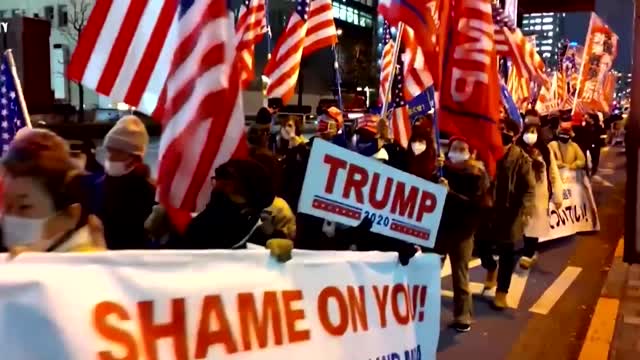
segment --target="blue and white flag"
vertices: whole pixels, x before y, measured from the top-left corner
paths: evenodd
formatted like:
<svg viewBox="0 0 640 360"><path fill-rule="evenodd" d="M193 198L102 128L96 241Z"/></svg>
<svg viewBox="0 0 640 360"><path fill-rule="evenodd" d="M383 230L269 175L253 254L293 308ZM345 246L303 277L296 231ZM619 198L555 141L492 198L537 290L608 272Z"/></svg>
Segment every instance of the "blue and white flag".
<svg viewBox="0 0 640 360"><path fill-rule="evenodd" d="M519 111L517 106L514 101L508 89L504 83L501 83L501 97L503 105L506 107L506 110L509 117L517 122L521 129L523 126L523 122Z"/></svg>
<svg viewBox="0 0 640 360"><path fill-rule="evenodd" d="M0 155L4 155L18 130L26 126L25 116L20 103L20 98L18 82L19 80L15 78L11 70L9 58L9 53L5 52L2 56L2 60L0 64Z"/></svg>
<svg viewBox="0 0 640 360"><path fill-rule="evenodd" d="M430 86L411 100L408 103L408 107L410 119L414 122L416 118L426 115L434 111L435 107L435 94L433 86Z"/></svg>

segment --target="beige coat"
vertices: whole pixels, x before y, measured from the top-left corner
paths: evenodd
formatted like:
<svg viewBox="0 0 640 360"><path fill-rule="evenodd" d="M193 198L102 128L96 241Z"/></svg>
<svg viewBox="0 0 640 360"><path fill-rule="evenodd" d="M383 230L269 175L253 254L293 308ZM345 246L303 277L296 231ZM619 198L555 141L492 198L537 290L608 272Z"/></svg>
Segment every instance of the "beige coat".
<svg viewBox="0 0 640 360"><path fill-rule="evenodd" d="M546 166L543 169L543 173L539 182L537 180L534 188L534 208L532 215L527 224L524 231L525 236L538 238L547 236L549 229L549 219L548 215L549 209L549 197L548 178L551 180L552 197L553 203L562 203L563 195L563 185L561 176L555 160L554 156L550 156L549 173L547 177ZM536 160L544 161L541 156Z"/></svg>
<svg viewBox="0 0 640 360"><path fill-rule="evenodd" d="M586 164L586 159L584 154L576 142L570 141L566 144L563 144L557 141L553 141L548 145L552 155L555 159L558 168L583 169Z"/></svg>

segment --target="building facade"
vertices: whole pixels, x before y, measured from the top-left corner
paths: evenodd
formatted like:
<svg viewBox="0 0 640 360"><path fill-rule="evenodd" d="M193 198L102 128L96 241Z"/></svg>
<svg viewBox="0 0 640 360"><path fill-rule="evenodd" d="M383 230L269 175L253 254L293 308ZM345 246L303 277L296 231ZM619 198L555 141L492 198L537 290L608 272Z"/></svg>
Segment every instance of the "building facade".
<svg viewBox="0 0 640 360"><path fill-rule="evenodd" d="M521 27L524 35L531 36L535 36L535 41L536 49L545 62L547 67L554 68L558 65L558 55L564 35L565 29L565 23L566 13L531 13L529 14L523 14Z"/></svg>

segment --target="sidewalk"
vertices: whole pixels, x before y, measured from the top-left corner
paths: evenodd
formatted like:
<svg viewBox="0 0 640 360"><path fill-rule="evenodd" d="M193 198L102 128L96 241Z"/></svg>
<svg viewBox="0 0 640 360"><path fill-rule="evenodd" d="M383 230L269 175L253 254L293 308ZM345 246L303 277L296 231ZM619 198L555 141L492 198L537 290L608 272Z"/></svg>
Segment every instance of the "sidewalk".
<svg viewBox="0 0 640 360"><path fill-rule="evenodd" d="M625 360L640 359L640 265L634 265L630 266L622 262L623 244L623 239L621 239L616 249L613 261L594 312L584 344L578 360Z"/></svg>

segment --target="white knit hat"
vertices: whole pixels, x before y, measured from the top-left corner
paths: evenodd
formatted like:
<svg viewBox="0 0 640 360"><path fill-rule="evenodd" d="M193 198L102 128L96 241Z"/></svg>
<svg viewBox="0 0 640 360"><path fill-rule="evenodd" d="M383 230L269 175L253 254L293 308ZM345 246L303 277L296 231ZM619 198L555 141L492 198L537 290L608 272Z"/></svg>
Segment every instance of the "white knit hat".
<svg viewBox="0 0 640 360"><path fill-rule="evenodd" d="M149 141L149 136L145 127L141 120L137 117L132 115L127 115L122 117L107 134L104 141L104 147L108 149L113 149L144 157Z"/></svg>

